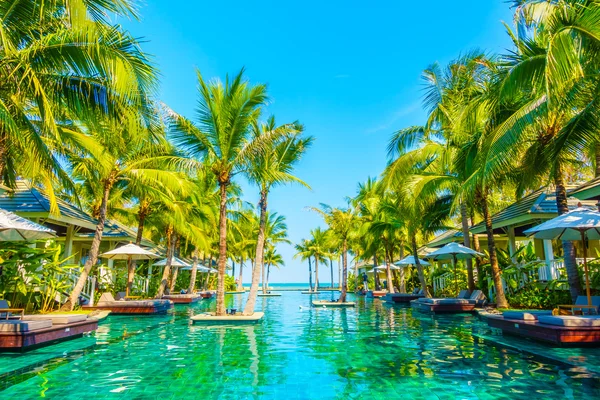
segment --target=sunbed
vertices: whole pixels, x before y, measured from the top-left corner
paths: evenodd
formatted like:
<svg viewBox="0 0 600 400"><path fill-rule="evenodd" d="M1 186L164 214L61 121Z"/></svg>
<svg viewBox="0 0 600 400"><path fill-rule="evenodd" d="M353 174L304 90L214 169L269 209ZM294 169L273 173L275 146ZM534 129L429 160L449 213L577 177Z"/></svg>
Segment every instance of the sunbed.
<svg viewBox="0 0 600 400"><path fill-rule="evenodd" d="M387 293L385 296L385 301L392 304L401 303L409 303L414 300L417 300L425 297L423 289L415 288L412 293L408 294L409 293Z"/></svg>
<svg viewBox="0 0 600 400"><path fill-rule="evenodd" d="M482 307L487 301L481 290L476 290L468 297L468 290L462 290L456 298L422 298L417 300L411 301L411 306L418 311L437 313L453 313L472 312L476 306Z"/></svg>
<svg viewBox="0 0 600 400"><path fill-rule="evenodd" d="M163 314L173 308L173 302L169 300L163 299L131 300L115 300L111 293L107 292L102 294L96 306L83 306L84 309L89 309L110 310L114 314Z"/></svg>
<svg viewBox="0 0 600 400"><path fill-rule="evenodd" d="M8 302L5 300L0 300L0 319L8 320L11 319L21 319L24 313L24 309L20 308L10 308Z"/></svg>
<svg viewBox="0 0 600 400"><path fill-rule="evenodd" d="M600 307L600 296L591 296L591 300L592 306L588 305L588 301L587 296L578 296L574 304L570 305L558 305L557 313L563 315L598 315Z"/></svg>

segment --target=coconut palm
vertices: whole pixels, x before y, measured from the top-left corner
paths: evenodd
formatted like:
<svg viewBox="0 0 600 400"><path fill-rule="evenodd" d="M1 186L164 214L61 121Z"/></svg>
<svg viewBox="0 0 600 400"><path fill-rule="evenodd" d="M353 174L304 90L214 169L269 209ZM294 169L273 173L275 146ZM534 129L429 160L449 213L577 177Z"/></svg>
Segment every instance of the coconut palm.
<svg viewBox="0 0 600 400"><path fill-rule="evenodd" d="M515 46L514 52L504 57L498 77L498 83L493 102L499 113L505 113L507 108L515 110L509 115L498 119L490 134L490 147L485 174L494 177L511 170L520 172L520 190L539 186L541 182L549 180L554 184L558 213L562 214L568 211L566 187L566 172L573 164L578 165L585 155L595 151L598 143L597 132L600 126L597 90L600 86L597 76L598 64L597 49L600 42L600 29L597 22L600 17L600 9L596 1L572 1L560 0L546 4L530 1L521 1L516 11L517 33L508 30ZM581 286L572 242L562 241L571 296L575 299L581 290Z"/></svg>
<svg viewBox="0 0 600 400"><path fill-rule="evenodd" d="M73 168L73 175L84 182L89 193L93 193L99 204L96 230L91 244L90 253L76 284L63 308L65 310L72 310L78 299L93 265L96 264L106 219L109 199L113 190L120 189L124 186L149 186L166 188L175 193L184 193L187 187L187 181L184 175L177 171L170 170L168 162L178 160L174 157L166 157L162 153L154 154L155 149L152 145L152 140L162 140L150 134L149 130L140 125L139 118L133 113L129 115L124 115L118 120L108 121L106 126L94 133L94 140L101 144L104 150L101 159L88 157L84 154L69 154L69 161Z"/></svg>
<svg viewBox="0 0 600 400"><path fill-rule="evenodd" d="M206 82L198 70L197 71L200 95L197 123L195 124L181 116L171 112L173 121L172 138L175 145L182 149L192 159L209 159L210 169L216 178L220 189L219 234L219 253L217 287L217 300L216 315L225 315L224 290L224 283L227 257L227 189L232 183L233 177L240 173L248 173L250 167L256 159L270 150L289 133L288 129L263 130L260 135L253 134L253 127L256 127L261 110L267 101L266 86L261 84L252 85L243 78L243 69L232 79L226 78L225 85L219 81Z"/></svg>
<svg viewBox="0 0 600 400"><path fill-rule="evenodd" d="M312 253L310 241L303 238L300 243L295 245L296 255L295 253L294 258L299 258L303 261L307 260L309 267L309 291L311 292L313 291L312 276L312 265L311 261L312 257Z"/></svg>
<svg viewBox="0 0 600 400"><path fill-rule="evenodd" d="M356 231L357 221L357 216L354 210L349 208L334 208L322 203L320 208L310 208L314 211L321 215L333 233L341 243L342 265L342 281L341 294L338 302L346 302L347 288L348 244L354 231Z"/></svg>
<svg viewBox="0 0 600 400"><path fill-rule="evenodd" d="M255 123L253 129L253 136L257 139L270 136L275 132L277 136L283 136L280 140L274 142L272 148L252 159L249 165L248 176L251 182L259 186L260 191L259 208L259 229L257 237L255 263L253 270L251 289L244 310L245 315L253 313L256 300L261 271L263 275L263 294L266 290L264 283L264 264L263 259L265 244L267 217L268 196L271 190L276 186L289 183L298 183L304 186L309 187L306 183L292 174L294 168L313 141L312 137L302 138L298 137L304 129L298 122L277 126L274 117L270 117L266 123L262 124Z"/></svg>
<svg viewBox="0 0 600 400"><path fill-rule="evenodd" d="M133 2L128 0L106 2L94 0L83 2L62 1L42 2L38 0L5 0L0 5L0 107L0 180L8 186L14 186L16 175L42 182L49 193L53 212L57 212L52 183L58 179L64 188L73 191L74 187L64 168L64 151L79 149L98 157L102 149L81 129L80 121L88 125L95 121L120 114L125 107L136 107L141 115L147 112L146 99L154 89L156 82L156 71L140 48L138 42L119 27L107 25L108 15L132 16L135 9Z"/></svg>
<svg viewBox="0 0 600 400"><path fill-rule="evenodd" d="M266 278L264 284L267 288L269 284L269 280L270 270L271 266L276 267L278 270L280 267L285 265L283 258L273 247L269 246L265 252L264 261L267 267L266 272Z"/></svg>

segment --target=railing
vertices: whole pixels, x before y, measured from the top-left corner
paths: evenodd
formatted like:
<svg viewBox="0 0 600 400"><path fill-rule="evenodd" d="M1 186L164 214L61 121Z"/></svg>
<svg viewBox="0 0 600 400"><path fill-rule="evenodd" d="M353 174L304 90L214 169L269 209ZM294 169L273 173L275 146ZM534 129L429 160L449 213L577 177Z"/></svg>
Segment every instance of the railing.
<svg viewBox="0 0 600 400"><path fill-rule="evenodd" d="M93 276L88 276L85 283L80 296L88 301L88 305L93 306L96 286L96 278ZM79 278L79 275L73 274L66 274L63 278L71 283L70 285L69 292L73 290ZM63 303L67 299L61 299Z"/></svg>
<svg viewBox="0 0 600 400"><path fill-rule="evenodd" d="M149 283L149 278L135 275L134 278L133 282L132 287L135 291L140 292L146 294L148 293Z"/></svg>
<svg viewBox="0 0 600 400"><path fill-rule="evenodd" d="M439 292L437 291L443 290L447 287L451 285L453 285L454 279L454 275L450 272L434 277L432 281L434 293Z"/></svg>

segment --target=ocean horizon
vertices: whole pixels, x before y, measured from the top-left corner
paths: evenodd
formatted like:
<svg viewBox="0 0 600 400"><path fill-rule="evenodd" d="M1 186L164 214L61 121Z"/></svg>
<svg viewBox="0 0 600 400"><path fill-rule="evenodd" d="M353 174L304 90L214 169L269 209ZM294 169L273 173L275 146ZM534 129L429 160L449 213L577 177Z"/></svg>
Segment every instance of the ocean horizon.
<svg viewBox="0 0 600 400"><path fill-rule="evenodd" d="M282 283L272 282L274 283L269 283L269 287L273 289L281 288L282 289L308 289L310 283L306 282L292 282ZM329 287L331 283L320 283L319 287ZM251 285L251 283L243 283L243 288L249 288ZM334 282L334 287L340 286ZM313 285L314 287L314 282ZM259 286L260 288L260 283Z"/></svg>

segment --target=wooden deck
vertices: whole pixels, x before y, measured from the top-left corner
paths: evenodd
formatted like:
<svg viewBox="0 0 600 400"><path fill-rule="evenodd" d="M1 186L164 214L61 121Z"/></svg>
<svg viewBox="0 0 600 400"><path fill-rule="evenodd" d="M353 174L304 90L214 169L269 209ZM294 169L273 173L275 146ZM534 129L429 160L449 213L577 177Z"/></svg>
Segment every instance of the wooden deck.
<svg viewBox="0 0 600 400"><path fill-rule="evenodd" d="M389 293L385 295L385 300L387 303L394 304L407 304L414 300L425 297L423 295L409 294L403 294L395 293L393 294Z"/></svg>
<svg viewBox="0 0 600 400"><path fill-rule="evenodd" d="M203 299L210 299L214 297L215 295L215 293L213 292L201 292L200 295Z"/></svg>
<svg viewBox="0 0 600 400"><path fill-rule="evenodd" d="M375 291L371 290L367 292L367 297L370 298L380 298L386 296L387 292L387 291L382 290L378 291Z"/></svg>
<svg viewBox="0 0 600 400"><path fill-rule="evenodd" d="M475 308L475 304L434 304L422 303L417 301L413 301L410 303L412 308L420 312L438 314L444 313L448 314L453 313L469 313L473 312Z"/></svg>
<svg viewBox="0 0 600 400"><path fill-rule="evenodd" d="M112 305L105 305L89 307L87 306L82 307L83 309L90 310L110 310L112 315L141 315L164 314L173 308L173 301L168 302L164 302L162 305L135 306L123 304L123 305L118 304Z"/></svg>
<svg viewBox="0 0 600 400"><path fill-rule="evenodd" d="M54 325L48 328L25 332L0 332L0 351L27 351L39 347L54 344L62 341L80 337L85 333L95 331L98 327L98 320L94 319L89 319L84 321L67 324L60 324Z"/></svg>
<svg viewBox="0 0 600 400"><path fill-rule="evenodd" d="M525 337L549 343L568 346L581 345L591 345L600 346L600 327L569 327L541 324L537 321L529 321L510 319L505 319L501 316L488 316L487 321L489 326L495 328L502 330L503 334L516 335L520 337Z"/></svg>

